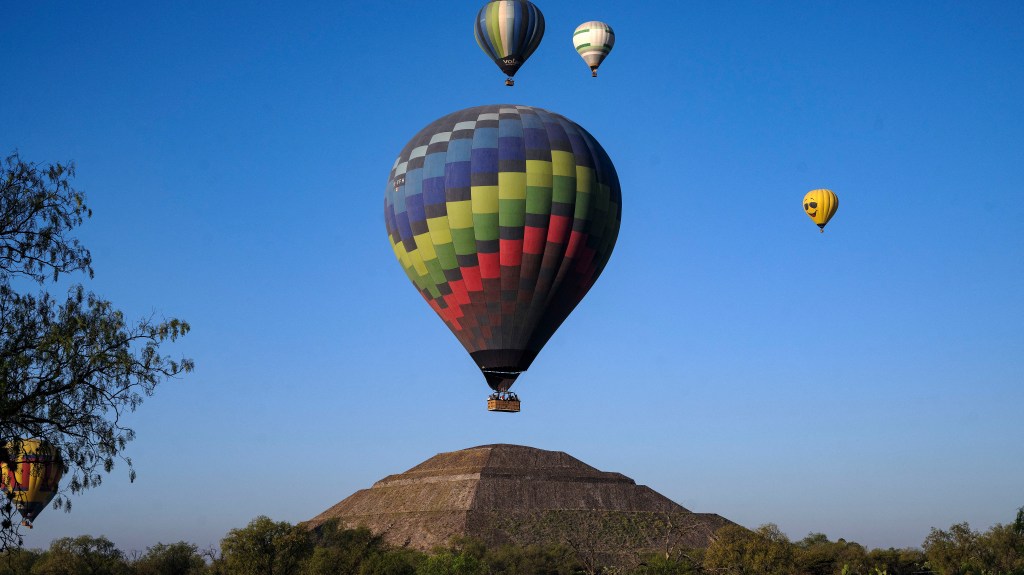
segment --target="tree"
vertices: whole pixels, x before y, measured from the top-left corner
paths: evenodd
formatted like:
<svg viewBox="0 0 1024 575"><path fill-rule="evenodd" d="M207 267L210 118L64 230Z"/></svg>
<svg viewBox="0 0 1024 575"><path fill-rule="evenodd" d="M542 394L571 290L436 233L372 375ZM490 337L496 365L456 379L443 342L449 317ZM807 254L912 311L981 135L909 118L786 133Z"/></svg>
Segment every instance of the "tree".
<svg viewBox="0 0 1024 575"><path fill-rule="evenodd" d="M32 567L41 556L43 552L40 550L33 550L15 547L0 552L0 575L22 575L30 573Z"/></svg>
<svg viewBox="0 0 1024 575"><path fill-rule="evenodd" d="M428 557L416 568L416 575L486 575L485 565L474 554L465 551L455 552L448 550L442 550Z"/></svg>
<svg viewBox="0 0 1024 575"><path fill-rule="evenodd" d="M699 565L695 564L685 557L679 559L667 558L662 553L651 557L646 561L642 563L635 569L629 572L632 575L699 575L703 572Z"/></svg>
<svg viewBox="0 0 1024 575"><path fill-rule="evenodd" d="M980 573L982 568L982 548L979 542L980 534L972 530L967 522L952 525L948 531L932 528L923 545L929 569L941 575L966 575L972 573Z"/></svg>
<svg viewBox="0 0 1024 575"><path fill-rule="evenodd" d="M93 537L85 535L74 538L66 537L52 541L50 549L39 558L32 567L32 575L59 575L78 574L101 575L129 575L130 568L121 551L105 537Z"/></svg>
<svg viewBox="0 0 1024 575"><path fill-rule="evenodd" d="M358 572L359 575L415 575L418 566L424 561L425 557L422 553L406 548L389 549L371 555L362 563ZM337 571L333 574L342 573L347 573L344 571Z"/></svg>
<svg viewBox="0 0 1024 575"><path fill-rule="evenodd" d="M1024 535L1017 533L1012 525L997 524L980 536L978 541L982 551L983 566L987 573L1006 575L1024 575Z"/></svg>
<svg viewBox="0 0 1024 575"><path fill-rule="evenodd" d="M794 572L793 547L788 538L776 525L769 523L760 527L754 532L737 525L728 525L716 531L706 551L704 559L704 567L707 571L737 575L787 575Z"/></svg>
<svg viewBox="0 0 1024 575"><path fill-rule="evenodd" d="M354 529L344 529L336 519L332 519L317 527L312 533L315 547L306 566L307 575L327 575L337 573L357 573L364 562L370 557L381 552L384 546L382 538L374 534L364 526Z"/></svg>
<svg viewBox="0 0 1024 575"><path fill-rule="evenodd" d="M253 520L244 528L232 529L221 543L222 556L221 561L226 572L235 575L290 575L299 572L305 559L312 554L313 542L310 532L303 527L297 527L285 522L275 522L265 516L259 516Z"/></svg>
<svg viewBox="0 0 1024 575"><path fill-rule="evenodd" d="M196 545L182 541L177 543L167 545L160 543L148 548L145 554L132 564L135 575L199 575L206 572L206 564Z"/></svg>
<svg viewBox="0 0 1024 575"><path fill-rule="evenodd" d="M489 573L493 575L518 575L522 574L537 575L575 575L584 569L576 557L575 553L565 546L557 545L532 545L524 546L502 545L488 549L483 559Z"/></svg>
<svg viewBox="0 0 1024 575"><path fill-rule="evenodd" d="M135 410L163 381L192 370L193 362L188 359L172 360L160 354L160 346L187 334L190 325L177 319L158 320L151 317L130 323L111 303L77 285L71 286L62 302L45 291L26 293L25 289L57 281L63 275L78 272L93 277L91 253L70 234L91 215L84 194L71 186L75 165L25 163L16 152L0 162L0 461L10 462L17 454L17 440L31 438L43 440L53 446L61 456L66 478L53 506L71 510L69 495L100 485L103 474L111 472L118 458L127 463L130 479L136 478L130 459L122 453L136 434L120 421L126 412ZM5 499L0 509L0 550L22 544L10 499Z"/></svg>
<svg viewBox="0 0 1024 575"><path fill-rule="evenodd" d="M872 569L892 575L910 575L925 572L925 557L923 551L909 548L899 549L891 548L887 549L873 549L867 555L866 560Z"/></svg>

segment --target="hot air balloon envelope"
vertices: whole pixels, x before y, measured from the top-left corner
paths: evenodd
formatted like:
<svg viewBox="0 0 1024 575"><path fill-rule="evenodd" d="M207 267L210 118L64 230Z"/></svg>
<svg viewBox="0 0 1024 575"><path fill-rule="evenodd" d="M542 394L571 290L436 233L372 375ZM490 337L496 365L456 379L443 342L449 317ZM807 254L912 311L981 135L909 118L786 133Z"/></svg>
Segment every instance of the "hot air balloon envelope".
<svg viewBox="0 0 1024 575"><path fill-rule="evenodd" d="M806 194L803 200L803 205L805 212L818 226L823 233L824 228L836 212L838 207L838 199L835 193L827 189L817 189L811 191Z"/></svg>
<svg viewBox="0 0 1024 575"><path fill-rule="evenodd" d="M507 85L513 85L512 78L538 47L544 35L545 23L543 15L537 7L527 0L491 0L478 12L474 27L474 32L477 43L487 56L508 76Z"/></svg>
<svg viewBox="0 0 1024 575"><path fill-rule="evenodd" d="M603 148L586 130L560 115L530 106L494 105L466 109L446 116L430 124L410 140L394 163L385 191L385 219L389 240L401 265L416 288L476 361L492 390L506 393L519 374L528 368L540 350L592 286L610 257L619 230L621 197L616 171Z"/></svg>
<svg viewBox="0 0 1024 575"><path fill-rule="evenodd" d="M613 48L615 41L615 34L610 26L602 22L591 21L582 24L577 27L573 35L573 41L574 47L590 68L593 77L597 77L597 70L603 61Z"/></svg>
<svg viewBox="0 0 1024 575"><path fill-rule="evenodd" d="M0 489L13 499L15 505L28 527L56 495L63 468L57 451L51 446L37 440L21 440L19 446L12 444L6 445L11 462L0 464Z"/></svg>

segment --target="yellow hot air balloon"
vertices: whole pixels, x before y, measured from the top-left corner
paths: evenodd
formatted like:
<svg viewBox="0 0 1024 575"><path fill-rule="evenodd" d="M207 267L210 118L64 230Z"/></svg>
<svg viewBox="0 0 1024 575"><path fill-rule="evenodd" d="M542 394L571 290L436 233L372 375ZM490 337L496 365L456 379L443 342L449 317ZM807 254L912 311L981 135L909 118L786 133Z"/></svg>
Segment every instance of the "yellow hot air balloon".
<svg viewBox="0 0 1024 575"><path fill-rule="evenodd" d="M826 225L836 212L838 207L838 199L835 193L827 189L816 189L809 192L804 196L803 203L803 207L808 216L821 228L821 233Z"/></svg>
<svg viewBox="0 0 1024 575"><path fill-rule="evenodd" d="M63 466L58 453L52 446L37 440L21 440L20 445L20 453L17 445L7 444L6 448L11 459L10 463L0 463L0 489L11 499L24 520L21 524L31 528L34 520L56 495L59 481L63 473Z"/></svg>

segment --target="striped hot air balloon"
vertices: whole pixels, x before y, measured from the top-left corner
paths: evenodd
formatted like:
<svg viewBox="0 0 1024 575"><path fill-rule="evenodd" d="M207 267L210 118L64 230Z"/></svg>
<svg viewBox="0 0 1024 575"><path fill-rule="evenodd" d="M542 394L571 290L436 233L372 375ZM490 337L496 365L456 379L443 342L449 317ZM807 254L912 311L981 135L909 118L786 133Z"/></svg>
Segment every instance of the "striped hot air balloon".
<svg viewBox="0 0 1024 575"><path fill-rule="evenodd" d="M545 23L543 15L537 7L527 0L491 0L478 12L474 27L474 32L477 43L484 52L507 76L506 85L510 86L514 85L513 76L538 47L544 35Z"/></svg>
<svg viewBox="0 0 1024 575"><path fill-rule="evenodd" d="M603 22L591 21L582 24L577 27L573 35L573 41L574 47L590 68L593 77L597 77L597 70L603 61L613 48L615 41L615 34L611 27Z"/></svg>
<svg viewBox="0 0 1024 575"><path fill-rule="evenodd" d="M21 440L20 445L8 444L6 448L11 459L10 463L0 463L0 490L13 499L14 504L24 520L22 524L31 528L32 523L56 495L63 468L58 452L51 446L37 440Z"/></svg>
<svg viewBox="0 0 1024 575"><path fill-rule="evenodd" d="M818 226L821 232L836 212L838 208L838 199L835 193L827 189L818 189L809 191L803 199L803 205L805 212Z"/></svg>
<svg viewBox="0 0 1024 575"><path fill-rule="evenodd" d="M385 222L390 243L408 277L477 363L491 389L504 394L590 289L607 264L618 235L621 211L621 195L616 171L601 145L583 128L558 114L527 106L493 105L467 109L447 115L429 125L410 140L393 164L385 192Z"/></svg>

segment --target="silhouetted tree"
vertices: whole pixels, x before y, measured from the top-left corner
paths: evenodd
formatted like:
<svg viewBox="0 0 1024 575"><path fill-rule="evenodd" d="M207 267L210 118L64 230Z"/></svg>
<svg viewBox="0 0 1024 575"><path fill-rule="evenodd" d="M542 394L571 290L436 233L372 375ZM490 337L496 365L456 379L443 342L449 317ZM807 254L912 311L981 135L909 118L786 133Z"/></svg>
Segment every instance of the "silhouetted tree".
<svg viewBox="0 0 1024 575"><path fill-rule="evenodd" d="M71 499L65 495L100 485L103 474L111 471L117 458L127 462L130 479L136 477L130 461L122 452L135 433L121 422L123 413L136 409L161 381L192 370L192 360L171 360L160 354L160 346L189 332L188 324L177 319L161 320L146 318L131 324L111 303L75 284L62 301L45 291L26 293L26 287L42 286L68 273L81 272L92 278L91 253L70 233L91 215L84 194L71 186L75 166L56 164L46 166L25 162L15 153L0 161L0 460L10 462L15 456L17 439L37 438L59 450L65 471L62 493L54 503L70 511ZM0 550L22 543L11 501L5 497L0 508Z"/></svg>

